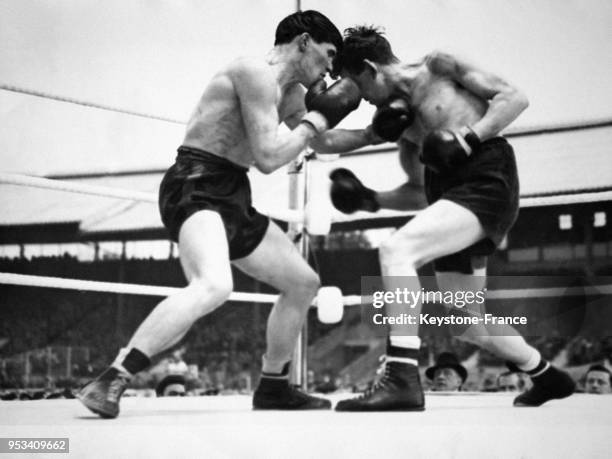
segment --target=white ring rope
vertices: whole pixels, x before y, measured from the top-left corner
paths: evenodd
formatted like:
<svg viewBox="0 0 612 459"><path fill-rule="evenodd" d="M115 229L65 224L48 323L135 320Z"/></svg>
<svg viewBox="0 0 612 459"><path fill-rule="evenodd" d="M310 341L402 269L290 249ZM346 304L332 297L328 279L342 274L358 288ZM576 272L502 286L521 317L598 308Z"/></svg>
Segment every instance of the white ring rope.
<svg viewBox="0 0 612 459"><path fill-rule="evenodd" d="M156 194L152 193L110 187L73 183L73 182L36 177L20 174L0 172L0 183L49 189L112 198L153 203L157 204L158 198ZM602 191L568 195L564 195L521 198L520 203L521 207L530 207L575 204L598 201L612 200L612 191ZM305 223L305 211L290 209L275 210L263 209L263 213L274 219L292 223ZM404 213L408 215L416 215L416 210Z"/></svg>
<svg viewBox="0 0 612 459"><path fill-rule="evenodd" d="M53 277L0 272L0 284L6 284L33 287L56 288L74 290L82 290L109 293L143 295L168 297L182 289L178 287L154 286L140 284L118 283ZM612 285L598 285L596 286L574 287L531 288L527 289L504 289L487 291L487 298L492 300L538 298L588 296L595 296L612 295ZM232 292L227 300L239 302L251 302L274 303L279 296L275 294L269 294L238 292ZM342 305L347 306L358 306L372 303L372 296L347 295L342 297ZM315 299L312 304L317 304Z"/></svg>
<svg viewBox="0 0 612 459"><path fill-rule="evenodd" d="M109 293L142 295L167 297L180 291L181 287L153 286L141 284L119 283L53 277L0 272L0 284L4 284L34 287L55 288L73 290L82 290ZM278 294L270 294L239 292L232 292L227 300L239 302L250 302L273 303L278 299ZM361 297L355 295L343 297L343 305L349 306L361 304Z"/></svg>
<svg viewBox="0 0 612 459"><path fill-rule="evenodd" d="M148 113L140 112L87 101L69 97L56 95L46 92L29 89L14 85L2 83L0 86L0 90L4 90L57 101L93 108L139 117L167 122L181 125L185 125L187 121L157 115Z"/></svg>
<svg viewBox="0 0 612 459"><path fill-rule="evenodd" d="M612 191L601 191L597 192L587 192L576 194L562 194L549 196L533 197L525 197L520 199L520 207L537 207L557 205L580 204L584 203L605 201L612 200Z"/></svg>
<svg viewBox="0 0 612 459"><path fill-rule="evenodd" d="M156 194L145 192L101 186L74 183L67 181L56 180L11 173L0 173L0 183L40 188L98 196L143 202L153 203L157 204L158 198ZM292 223L304 223L305 216L304 211L289 209L277 210L273 211L265 209L264 213L274 219Z"/></svg>

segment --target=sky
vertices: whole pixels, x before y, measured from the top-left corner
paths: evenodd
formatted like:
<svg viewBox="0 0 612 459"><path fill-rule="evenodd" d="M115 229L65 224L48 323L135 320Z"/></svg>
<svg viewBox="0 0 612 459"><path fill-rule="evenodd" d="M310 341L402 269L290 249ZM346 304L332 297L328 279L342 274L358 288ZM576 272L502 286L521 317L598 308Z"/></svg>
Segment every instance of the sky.
<svg viewBox="0 0 612 459"><path fill-rule="evenodd" d="M185 121L208 80L223 64L240 55L264 55L272 46L276 23L296 9L296 0L104 0L2 0L0 6L0 85L23 88ZM384 26L395 52L404 61L416 60L435 48L454 52L520 86L530 98L530 107L516 122L515 127L612 119L612 3L608 0L398 0L302 0L302 9L319 9L341 28L363 23ZM144 119L0 90L0 152L3 170L33 174L53 174L166 168L170 165L183 136L183 125ZM361 127L368 123L373 111L366 103L344 121L342 127Z"/></svg>

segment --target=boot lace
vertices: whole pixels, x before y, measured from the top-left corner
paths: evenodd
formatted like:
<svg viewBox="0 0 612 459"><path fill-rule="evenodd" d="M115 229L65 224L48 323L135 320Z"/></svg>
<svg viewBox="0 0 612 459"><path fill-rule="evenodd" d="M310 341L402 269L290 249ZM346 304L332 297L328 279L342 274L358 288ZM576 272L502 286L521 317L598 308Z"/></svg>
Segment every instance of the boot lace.
<svg viewBox="0 0 612 459"><path fill-rule="evenodd" d="M129 381L129 379L121 375L119 375L110 383L108 391L107 399L113 402L117 402L126 388Z"/></svg>
<svg viewBox="0 0 612 459"><path fill-rule="evenodd" d="M387 361L386 355L381 355L379 358L379 365L376 371L376 376L373 382L357 399L367 399L379 390L382 389L386 389L389 385L391 380L390 367Z"/></svg>

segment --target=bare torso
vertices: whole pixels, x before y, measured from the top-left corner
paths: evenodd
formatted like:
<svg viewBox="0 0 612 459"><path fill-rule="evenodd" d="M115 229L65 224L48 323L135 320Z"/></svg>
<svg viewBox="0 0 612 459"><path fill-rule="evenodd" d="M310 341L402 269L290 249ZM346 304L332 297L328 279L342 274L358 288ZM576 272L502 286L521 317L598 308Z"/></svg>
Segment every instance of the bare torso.
<svg viewBox="0 0 612 459"><path fill-rule="evenodd" d="M401 141L406 141L416 148L400 148L400 162L404 170L413 177L421 175L422 166L415 157L426 134L436 129L458 129L464 126L473 124L484 116L488 106L488 102L460 85L450 77L433 73L424 60L421 64L406 66L406 73L411 80L409 100L411 105L416 112L416 118L414 124L404 132Z"/></svg>
<svg viewBox="0 0 612 459"><path fill-rule="evenodd" d="M404 138L419 145L427 133L435 129L458 129L464 126L473 124L484 116L488 106L488 102L480 97L469 91L448 76L435 74L429 68L425 62L416 66L412 66L407 71L412 74L411 97L410 103L417 112L417 116L414 125L404 133Z"/></svg>
<svg viewBox="0 0 612 459"><path fill-rule="evenodd" d="M227 159L234 163L248 168L254 163L254 159L246 132L241 109L241 102L236 91L233 74L239 66L239 60L233 62L214 76L204 91L187 125L186 132L183 145L203 150ZM297 84L289 87L282 91L280 87L276 82L276 109L278 114L279 124L296 111L303 102L303 89Z"/></svg>

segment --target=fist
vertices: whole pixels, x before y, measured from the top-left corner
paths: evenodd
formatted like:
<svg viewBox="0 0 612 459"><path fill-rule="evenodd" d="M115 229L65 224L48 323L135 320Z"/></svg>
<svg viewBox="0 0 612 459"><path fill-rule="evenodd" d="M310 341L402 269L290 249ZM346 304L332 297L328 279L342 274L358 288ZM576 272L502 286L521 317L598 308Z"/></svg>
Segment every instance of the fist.
<svg viewBox="0 0 612 459"><path fill-rule="evenodd" d="M361 95L359 89L354 81L348 78L343 78L336 82L328 88L326 82L322 79L318 80L310 86L305 97L305 104L308 111L315 111L320 113L326 120L329 128L333 128L345 117L359 106L361 99Z"/></svg>
<svg viewBox="0 0 612 459"><path fill-rule="evenodd" d="M455 131L443 129L431 131L424 139L421 151L421 162L434 171L440 173L446 172L460 166L466 162L474 149L481 143L478 137L470 128L468 133L464 136Z"/></svg>
<svg viewBox="0 0 612 459"><path fill-rule="evenodd" d="M364 186L358 178L348 169L341 168L333 170L329 175L332 181L331 192L331 200L335 208L344 213L350 214L358 210L363 210L373 212L379 210L380 206L376 199L376 192L373 190Z"/></svg>
<svg viewBox="0 0 612 459"><path fill-rule="evenodd" d="M391 142L396 142L400 137L405 129L411 126L414 121L415 116L414 112L410 107L407 102L402 99L396 99L387 104L379 107L374 116L372 122L372 126L375 134L379 137Z"/></svg>

